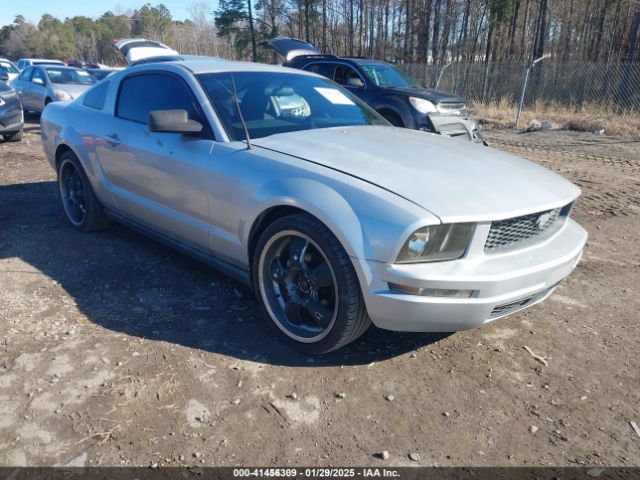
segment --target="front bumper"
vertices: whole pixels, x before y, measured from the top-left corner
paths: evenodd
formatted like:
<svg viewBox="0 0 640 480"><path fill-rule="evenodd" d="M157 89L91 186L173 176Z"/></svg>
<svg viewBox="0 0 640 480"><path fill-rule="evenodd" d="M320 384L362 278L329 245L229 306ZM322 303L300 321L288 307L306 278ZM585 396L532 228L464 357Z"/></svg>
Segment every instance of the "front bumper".
<svg viewBox="0 0 640 480"><path fill-rule="evenodd" d="M24 123L23 110L18 102L17 107L11 108L6 108L6 106L0 107L0 134L5 133L10 133L20 131L23 127Z"/></svg>
<svg viewBox="0 0 640 480"><path fill-rule="evenodd" d="M546 298L557 284L569 275L579 262L588 233L571 218L566 223L558 233L546 241L528 248L499 254L485 254L483 250L484 238L478 234L470 246L467 256L459 260L443 262L403 265L366 261L362 265L368 273L369 282L364 295L369 315L376 326L389 330L404 331L450 332L472 328L531 306ZM475 298L454 298L413 295L390 290L389 283L421 288L461 290L477 290Z"/></svg>
<svg viewBox="0 0 640 480"><path fill-rule="evenodd" d="M465 139L477 143L486 143L485 139L481 132L477 121L467 116L436 113L427 114L416 118L416 129L431 132L451 137Z"/></svg>

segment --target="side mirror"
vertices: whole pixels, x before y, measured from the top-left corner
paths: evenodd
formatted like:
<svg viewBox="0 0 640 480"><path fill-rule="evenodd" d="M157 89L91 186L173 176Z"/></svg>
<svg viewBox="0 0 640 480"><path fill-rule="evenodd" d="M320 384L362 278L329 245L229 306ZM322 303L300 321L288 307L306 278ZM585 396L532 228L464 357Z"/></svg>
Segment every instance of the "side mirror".
<svg viewBox="0 0 640 480"><path fill-rule="evenodd" d="M358 88L363 88L365 87L364 83L361 78L357 77L350 77L347 81L346 85L349 87Z"/></svg>
<svg viewBox="0 0 640 480"><path fill-rule="evenodd" d="M199 122L188 118L188 111L177 109L175 110L161 110L153 111L148 114L147 123L149 131L153 132L176 133L188 134L199 133L203 130L203 125Z"/></svg>
<svg viewBox="0 0 640 480"><path fill-rule="evenodd" d="M45 85L45 82L40 78L33 78L32 81L32 83L43 86Z"/></svg>

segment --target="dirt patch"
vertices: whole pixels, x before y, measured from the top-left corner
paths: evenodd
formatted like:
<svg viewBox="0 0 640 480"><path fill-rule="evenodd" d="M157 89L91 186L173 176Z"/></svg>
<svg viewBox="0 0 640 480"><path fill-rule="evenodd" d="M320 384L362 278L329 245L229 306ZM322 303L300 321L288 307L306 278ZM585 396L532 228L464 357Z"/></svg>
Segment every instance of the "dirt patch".
<svg viewBox="0 0 640 480"><path fill-rule="evenodd" d="M23 143L0 145L0 465L288 465L383 465L374 453L387 450L391 456L384 465L416 465L406 457L409 452L419 453L422 465L640 465L640 442L629 421L639 422L640 384L640 291L640 147L624 140L567 132L549 132L520 135L509 132L490 132L491 143L560 172L584 189L573 216L589 230L590 238L581 265L550 299L533 308L478 329L450 335L404 334L371 329L359 342L322 358L305 357L277 342L261 317L251 293L223 275L121 226L92 236L75 232L66 224L57 200L54 176L41 151L37 123L30 123ZM523 347L546 360L546 367Z"/></svg>

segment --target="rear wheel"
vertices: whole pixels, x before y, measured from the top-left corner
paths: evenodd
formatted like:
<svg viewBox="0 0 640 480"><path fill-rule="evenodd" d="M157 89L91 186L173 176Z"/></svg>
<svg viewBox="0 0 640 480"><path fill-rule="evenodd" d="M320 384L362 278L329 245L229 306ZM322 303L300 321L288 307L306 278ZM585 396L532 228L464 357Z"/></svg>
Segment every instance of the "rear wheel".
<svg viewBox="0 0 640 480"><path fill-rule="evenodd" d="M370 324L355 271L349 257L339 242L326 226L308 214L294 214L277 220L267 228L258 241L252 265L253 284L262 310L286 341L306 353L313 354L325 353L339 348L356 339L366 331Z"/></svg>
<svg viewBox="0 0 640 480"><path fill-rule="evenodd" d="M60 158L58 166L58 187L64 211L68 220L77 231L88 232L103 229L109 225L109 221L104 214L101 206L79 161L72 152L66 151Z"/></svg>
<svg viewBox="0 0 640 480"><path fill-rule="evenodd" d="M23 136L23 131L21 128L21 130L7 134L3 135L4 140L8 142L18 142L22 140Z"/></svg>

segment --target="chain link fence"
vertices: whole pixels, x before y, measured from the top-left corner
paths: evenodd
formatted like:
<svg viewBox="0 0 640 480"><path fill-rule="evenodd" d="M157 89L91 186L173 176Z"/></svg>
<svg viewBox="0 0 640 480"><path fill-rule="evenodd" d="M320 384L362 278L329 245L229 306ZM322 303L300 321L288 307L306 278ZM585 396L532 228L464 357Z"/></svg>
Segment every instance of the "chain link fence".
<svg viewBox="0 0 640 480"><path fill-rule="evenodd" d="M397 65L400 69L424 85L457 94L465 98L469 103L479 105L500 104L514 109L514 116L521 99L523 111L534 107L574 109L578 111L588 106L626 114L640 114L640 63L614 63L608 64L573 61L554 61L545 58L534 65L523 63L456 63L443 66L411 64ZM526 81L526 72L529 67L529 75Z"/></svg>

